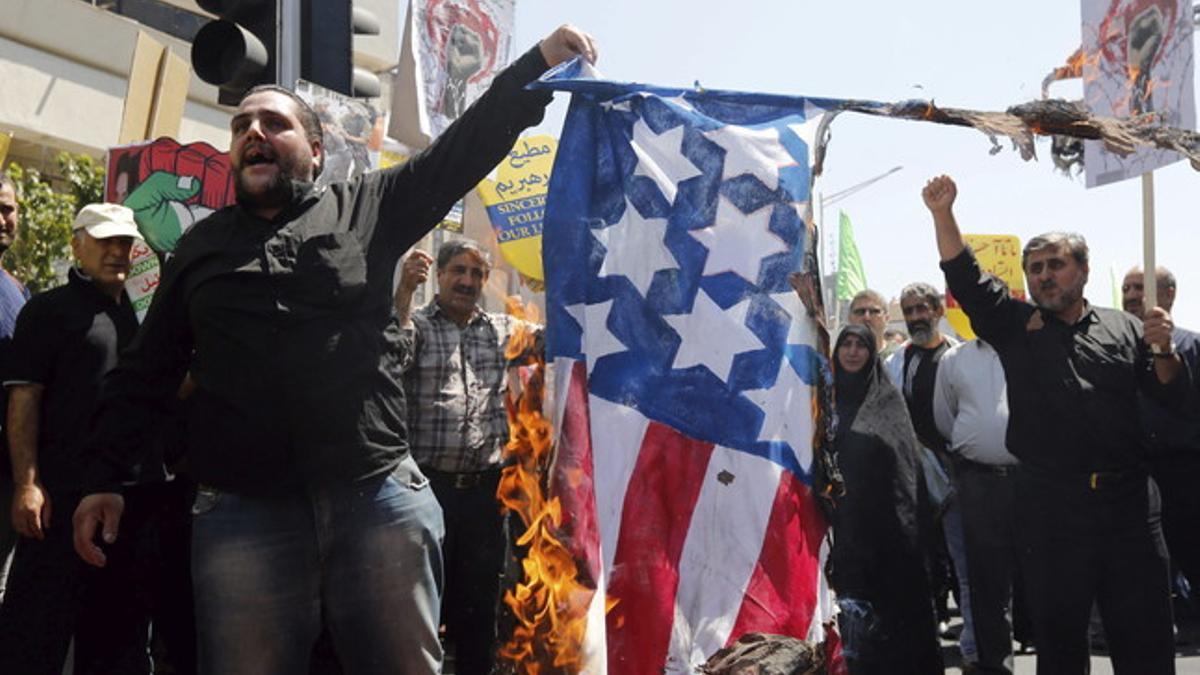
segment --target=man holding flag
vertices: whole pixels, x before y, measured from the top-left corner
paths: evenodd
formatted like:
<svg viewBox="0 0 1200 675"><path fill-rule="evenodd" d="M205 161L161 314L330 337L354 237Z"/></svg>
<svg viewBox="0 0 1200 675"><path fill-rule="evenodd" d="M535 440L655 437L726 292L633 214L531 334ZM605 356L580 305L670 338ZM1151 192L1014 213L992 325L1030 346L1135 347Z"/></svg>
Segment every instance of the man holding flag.
<svg viewBox="0 0 1200 675"><path fill-rule="evenodd" d="M193 510L193 567L201 673L262 675L307 672L311 644L327 629L346 673L438 673L441 511L408 451L392 304L396 261L509 151L521 130L540 121L551 96L524 87L549 67L578 55L596 58L590 36L563 25L498 76L489 90L426 150L405 164L318 189L312 184L324 164L322 132L315 112L292 91L272 85L250 90L231 121L231 162L236 175L237 202L200 221L183 236L137 337L108 381L90 449L99 458L75 517L75 550L92 565L104 566L125 506L118 487L142 459L137 448L187 373L196 382L188 422L188 462L202 489Z"/></svg>

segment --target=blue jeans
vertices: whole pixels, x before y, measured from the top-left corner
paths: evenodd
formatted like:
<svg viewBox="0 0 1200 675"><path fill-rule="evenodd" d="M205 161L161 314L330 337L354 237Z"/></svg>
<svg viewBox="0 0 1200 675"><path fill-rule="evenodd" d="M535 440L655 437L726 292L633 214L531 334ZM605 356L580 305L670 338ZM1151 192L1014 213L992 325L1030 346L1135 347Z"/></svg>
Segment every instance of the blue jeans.
<svg viewBox="0 0 1200 675"><path fill-rule="evenodd" d="M346 675L439 673L442 655L438 634L442 568L440 544L444 534L441 509L414 461L407 457L392 475L288 497L250 497L201 489L194 508L192 570L196 603L199 673L217 675L288 675L308 672L311 650L323 626L327 627Z"/></svg>
<svg viewBox="0 0 1200 675"><path fill-rule="evenodd" d="M947 546L958 582L960 610L963 620L963 629L959 637L959 647L964 662L974 663L978 658L975 641L974 624L971 606L970 584L967 561L963 519L959 499L956 495L950 502L943 514L943 528Z"/></svg>

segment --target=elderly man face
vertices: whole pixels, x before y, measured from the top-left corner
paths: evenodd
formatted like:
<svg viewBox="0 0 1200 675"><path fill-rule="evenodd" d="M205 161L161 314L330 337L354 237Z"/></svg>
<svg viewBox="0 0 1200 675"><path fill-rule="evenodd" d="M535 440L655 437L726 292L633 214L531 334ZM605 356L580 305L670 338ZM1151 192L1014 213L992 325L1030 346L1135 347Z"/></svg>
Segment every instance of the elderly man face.
<svg viewBox="0 0 1200 675"><path fill-rule="evenodd" d="M1143 319L1147 309L1144 305L1144 274L1140 268L1134 268L1127 273L1121 286L1123 310ZM1160 273L1157 277L1157 304L1169 312L1173 304L1176 288L1168 282L1162 272L1162 268L1158 268Z"/></svg>

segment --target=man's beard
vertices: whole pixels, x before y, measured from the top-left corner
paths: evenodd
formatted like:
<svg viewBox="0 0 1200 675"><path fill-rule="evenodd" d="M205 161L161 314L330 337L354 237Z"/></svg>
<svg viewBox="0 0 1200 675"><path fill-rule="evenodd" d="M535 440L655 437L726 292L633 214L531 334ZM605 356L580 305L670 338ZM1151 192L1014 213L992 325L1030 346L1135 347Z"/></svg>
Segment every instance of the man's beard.
<svg viewBox="0 0 1200 675"><path fill-rule="evenodd" d="M908 322L906 326L909 332L911 342L918 345L925 345L933 339L933 326L930 321L922 320L917 320L912 322Z"/></svg>
<svg viewBox="0 0 1200 675"><path fill-rule="evenodd" d="M1080 300L1082 296L1082 286L1072 288L1062 288L1057 300L1051 301L1047 300L1042 297L1034 297L1036 304L1041 308L1054 313L1060 312L1071 306Z"/></svg>
<svg viewBox="0 0 1200 675"><path fill-rule="evenodd" d="M244 207L257 208L266 208L283 206L289 203L293 196L293 183L296 165L289 159L279 155L275 160L278 170L274 177L264 190L257 192L251 192L243 182L243 172L239 169L235 174L235 193L236 201Z"/></svg>

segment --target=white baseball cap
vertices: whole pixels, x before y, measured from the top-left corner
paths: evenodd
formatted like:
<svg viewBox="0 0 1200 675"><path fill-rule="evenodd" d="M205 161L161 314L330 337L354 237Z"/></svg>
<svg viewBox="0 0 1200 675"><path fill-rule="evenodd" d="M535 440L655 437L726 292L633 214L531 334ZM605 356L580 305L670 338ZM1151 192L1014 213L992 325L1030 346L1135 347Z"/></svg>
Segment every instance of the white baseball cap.
<svg viewBox="0 0 1200 675"><path fill-rule="evenodd" d="M91 236L96 239L104 239L122 236L127 236L139 239L143 238L134 220L133 211L129 208L118 204L108 203L94 203L83 207L75 218L72 229L76 231L83 229Z"/></svg>

